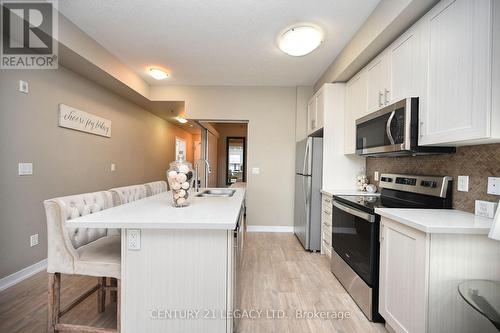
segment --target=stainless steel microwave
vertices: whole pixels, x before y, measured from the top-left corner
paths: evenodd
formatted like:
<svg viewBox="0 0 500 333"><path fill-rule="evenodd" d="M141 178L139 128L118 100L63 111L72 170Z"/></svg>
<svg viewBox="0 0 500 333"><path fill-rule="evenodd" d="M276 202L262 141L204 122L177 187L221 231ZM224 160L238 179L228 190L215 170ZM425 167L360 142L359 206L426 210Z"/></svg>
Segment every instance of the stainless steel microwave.
<svg viewBox="0 0 500 333"><path fill-rule="evenodd" d="M356 120L356 151L357 155L366 156L390 156L413 155L443 154L447 154L456 152L456 147L418 146L419 116L419 99L415 97L403 99L397 102Z"/></svg>

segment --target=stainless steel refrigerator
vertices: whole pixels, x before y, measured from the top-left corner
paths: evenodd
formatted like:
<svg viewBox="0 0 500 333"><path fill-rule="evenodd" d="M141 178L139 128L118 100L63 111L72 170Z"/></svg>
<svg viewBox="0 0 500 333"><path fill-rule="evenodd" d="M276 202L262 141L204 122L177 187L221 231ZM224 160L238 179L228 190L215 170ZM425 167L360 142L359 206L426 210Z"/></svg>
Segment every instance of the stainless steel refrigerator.
<svg viewBox="0 0 500 333"><path fill-rule="evenodd" d="M322 168L323 138L309 137L297 143L296 151L295 190L294 213L294 233L302 244L305 249L311 251L319 251L321 244L321 202Z"/></svg>

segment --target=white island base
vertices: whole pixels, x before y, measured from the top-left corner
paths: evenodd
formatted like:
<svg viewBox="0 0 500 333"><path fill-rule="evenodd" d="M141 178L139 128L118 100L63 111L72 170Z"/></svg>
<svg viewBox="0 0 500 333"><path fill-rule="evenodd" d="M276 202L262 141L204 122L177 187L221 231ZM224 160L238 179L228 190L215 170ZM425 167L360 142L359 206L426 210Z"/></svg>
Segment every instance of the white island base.
<svg viewBox="0 0 500 333"><path fill-rule="evenodd" d="M234 248L236 239L232 230L185 230L163 229L141 229L141 250L129 250L127 244L127 229L122 229L122 323L121 333L147 332L151 333L176 332L198 332L211 333L232 332L232 320L226 315L232 311L234 267Z"/></svg>
<svg viewBox="0 0 500 333"><path fill-rule="evenodd" d="M243 235L245 228L245 189L237 188L231 197L197 197L193 191L190 206L182 208L176 208L171 205L172 194L167 192L70 220L66 222L67 227L100 228L121 228L121 333L162 333L167 332L184 333L233 333L233 321L231 316L238 292L242 288L236 288L237 272L242 255ZM140 236L134 244L141 247L129 246L128 231L140 232Z"/></svg>

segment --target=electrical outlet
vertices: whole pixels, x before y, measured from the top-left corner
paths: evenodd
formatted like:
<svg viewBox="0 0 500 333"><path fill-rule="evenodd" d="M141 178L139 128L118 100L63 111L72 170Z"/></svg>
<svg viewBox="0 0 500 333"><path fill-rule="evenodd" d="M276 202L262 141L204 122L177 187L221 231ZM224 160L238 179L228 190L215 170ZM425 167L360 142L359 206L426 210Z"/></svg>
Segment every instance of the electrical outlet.
<svg viewBox="0 0 500 333"><path fill-rule="evenodd" d="M494 218L494 216L498 206L498 203L479 200L475 200L475 215L476 215L488 218Z"/></svg>
<svg viewBox="0 0 500 333"><path fill-rule="evenodd" d="M259 174L260 174L260 168L256 167L252 168L252 174L256 175Z"/></svg>
<svg viewBox="0 0 500 333"><path fill-rule="evenodd" d="M374 173L374 181L379 181L379 173L380 172L376 171Z"/></svg>
<svg viewBox="0 0 500 333"><path fill-rule="evenodd" d="M116 171L116 167L115 163L111 163L110 169L112 172Z"/></svg>
<svg viewBox="0 0 500 333"><path fill-rule="evenodd" d="M487 193L489 194L496 195L500 195L500 177L488 177L488 186Z"/></svg>
<svg viewBox="0 0 500 333"><path fill-rule="evenodd" d="M464 192L468 192L469 190L469 176L458 176L457 189L459 191Z"/></svg>
<svg viewBox="0 0 500 333"><path fill-rule="evenodd" d="M23 93L28 94L29 92L29 86L28 82L21 80L19 82L19 91Z"/></svg>
<svg viewBox="0 0 500 333"><path fill-rule="evenodd" d="M128 249L131 250L140 250L141 246L141 241L140 230L138 229L128 229L127 231L127 235Z"/></svg>
<svg viewBox="0 0 500 333"><path fill-rule="evenodd" d="M38 234L35 234L30 236L30 247L33 247L39 244Z"/></svg>
<svg viewBox="0 0 500 333"><path fill-rule="evenodd" d="M18 175L20 176L33 175L33 164L31 163L18 163Z"/></svg>

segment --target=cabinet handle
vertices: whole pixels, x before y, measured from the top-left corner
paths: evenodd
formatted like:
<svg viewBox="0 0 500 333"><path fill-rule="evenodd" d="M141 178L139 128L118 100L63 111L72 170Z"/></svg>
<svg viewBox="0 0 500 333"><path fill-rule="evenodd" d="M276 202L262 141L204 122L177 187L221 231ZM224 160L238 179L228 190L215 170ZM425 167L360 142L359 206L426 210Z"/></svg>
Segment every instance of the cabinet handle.
<svg viewBox="0 0 500 333"><path fill-rule="evenodd" d="M384 89L384 96L385 104L387 105L389 102L388 97L388 93L391 92L387 89Z"/></svg>
<svg viewBox="0 0 500 333"><path fill-rule="evenodd" d="M379 100L379 107L383 106L382 100L383 94L383 92L381 91L379 91L378 102Z"/></svg>
<svg viewBox="0 0 500 333"><path fill-rule="evenodd" d="M316 127L315 120L311 120L311 129L314 129Z"/></svg>
<svg viewBox="0 0 500 333"><path fill-rule="evenodd" d="M420 122L419 131L419 137L422 138L423 136L423 130L424 122L422 121Z"/></svg>

